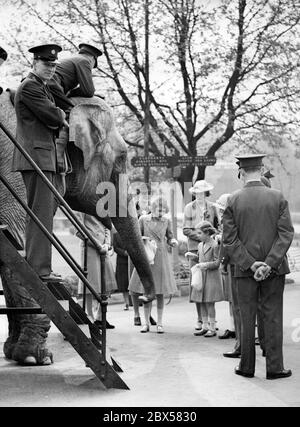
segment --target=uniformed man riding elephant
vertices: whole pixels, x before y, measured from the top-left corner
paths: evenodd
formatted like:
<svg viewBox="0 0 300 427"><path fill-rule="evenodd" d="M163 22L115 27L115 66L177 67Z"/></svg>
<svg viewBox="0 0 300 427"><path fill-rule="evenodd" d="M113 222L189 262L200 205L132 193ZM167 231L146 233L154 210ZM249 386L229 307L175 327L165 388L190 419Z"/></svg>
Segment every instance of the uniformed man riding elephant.
<svg viewBox="0 0 300 427"><path fill-rule="evenodd" d="M126 145L116 129L111 111L105 102L98 98L90 99L93 108L98 108L97 122L89 121L85 129L86 138L82 138L81 132L75 135L74 142L68 144L68 152L72 161L73 171L67 176L65 198L73 209L97 216L96 206L99 199L96 189L100 181L111 181L118 186L118 176L126 171ZM56 45L45 45L29 49L34 54L33 69L17 90L15 101L17 120L17 139L29 153L51 182L56 183L55 137L58 131L65 123L65 112L56 106L47 84L54 72L60 47ZM0 171L22 195L37 216L51 233L56 203L52 195L29 164L15 150L13 162L13 170L21 172L23 180L18 172L12 173L11 168L13 145L1 131L0 138L1 150ZM9 336L4 346L5 356L22 364L45 365L51 363L52 355L46 346L47 333L51 322L46 315L15 315L9 317ZM154 298L153 279L140 235L137 220L132 216L120 217L118 215L111 218L122 239L126 244L127 250L141 277L145 290L145 302ZM28 218L26 226L26 259L44 281L57 280L57 276L52 272L51 259L51 246L32 221ZM5 187L0 186L0 201L1 205L0 220L7 225L21 245L25 222L25 213L12 199ZM0 270L7 306L38 306L11 271L1 264ZM3 93L0 98L0 119L14 134L15 130L14 116L8 93ZM81 98L73 100L74 104L85 101ZM107 224L108 218L99 218Z"/></svg>

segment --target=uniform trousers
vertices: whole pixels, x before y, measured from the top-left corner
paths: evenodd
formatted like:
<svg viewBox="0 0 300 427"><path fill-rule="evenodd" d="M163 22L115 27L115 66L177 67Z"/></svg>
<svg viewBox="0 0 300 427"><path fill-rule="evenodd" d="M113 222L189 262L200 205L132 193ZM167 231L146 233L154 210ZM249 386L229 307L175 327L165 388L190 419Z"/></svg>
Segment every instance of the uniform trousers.
<svg viewBox="0 0 300 427"><path fill-rule="evenodd" d="M231 272L231 277L232 299L232 309L234 322L236 338L236 343L234 349L235 352L241 353L241 316L238 298L238 290L236 278L234 276L234 266L230 264Z"/></svg>
<svg viewBox="0 0 300 427"><path fill-rule="evenodd" d="M268 373L273 373L283 371L283 354L282 350L283 338L283 295L285 279L285 275L280 275L258 282L253 277L240 277L236 278L238 294L238 300L241 316L241 355L240 368L243 372L253 374L255 371L255 325L259 302L261 306L261 311L263 318L264 340L264 344L266 355L266 369Z"/></svg>
<svg viewBox="0 0 300 427"><path fill-rule="evenodd" d="M38 218L46 228L51 235L53 231L53 218L57 207L57 203L53 194L38 174L34 171L22 171L22 175L26 189L28 206ZM27 261L40 277L42 275L47 275L51 273L52 244L51 243L33 220L27 215L26 226L26 244L25 242L26 257ZM55 173L44 171L44 173L50 182L55 186Z"/></svg>

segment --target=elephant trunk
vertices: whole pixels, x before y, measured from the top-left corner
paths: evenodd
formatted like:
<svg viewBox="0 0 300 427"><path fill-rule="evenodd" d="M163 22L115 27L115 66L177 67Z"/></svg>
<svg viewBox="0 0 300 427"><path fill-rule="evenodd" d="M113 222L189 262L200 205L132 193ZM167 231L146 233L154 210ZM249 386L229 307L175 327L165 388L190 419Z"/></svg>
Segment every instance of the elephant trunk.
<svg viewBox="0 0 300 427"><path fill-rule="evenodd" d="M116 217L112 218L112 222L119 233L122 241L123 241L127 251L138 273L144 288L145 294L149 295L153 295L155 294L153 277L148 260L144 247L141 235L137 218L133 217L129 215L130 216L124 217Z"/></svg>

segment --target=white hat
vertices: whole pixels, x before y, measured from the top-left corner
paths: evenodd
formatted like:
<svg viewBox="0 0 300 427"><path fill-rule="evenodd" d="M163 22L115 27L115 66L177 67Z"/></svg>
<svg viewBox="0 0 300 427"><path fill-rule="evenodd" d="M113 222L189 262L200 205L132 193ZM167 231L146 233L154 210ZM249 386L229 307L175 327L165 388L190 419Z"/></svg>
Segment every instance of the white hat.
<svg viewBox="0 0 300 427"><path fill-rule="evenodd" d="M192 186L189 190L190 193L200 193L212 190L214 187L213 185L209 183L204 180L198 180L200 181L196 181L193 187Z"/></svg>
<svg viewBox="0 0 300 427"><path fill-rule="evenodd" d="M225 210L226 207L228 202L228 199L231 194L227 193L224 193L218 198L215 204L219 209L221 209Z"/></svg>

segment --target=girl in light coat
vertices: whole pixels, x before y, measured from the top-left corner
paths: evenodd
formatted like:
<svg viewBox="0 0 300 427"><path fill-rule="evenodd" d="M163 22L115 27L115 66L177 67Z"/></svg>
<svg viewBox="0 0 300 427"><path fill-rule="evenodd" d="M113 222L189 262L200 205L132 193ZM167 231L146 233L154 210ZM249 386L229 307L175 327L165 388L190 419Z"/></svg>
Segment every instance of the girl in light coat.
<svg viewBox="0 0 300 427"><path fill-rule="evenodd" d="M216 232L216 230L209 221L204 221L196 226L201 241L198 246L198 265L201 269L203 286L201 292L193 288L191 298L201 304L202 324L202 329L194 333L194 335L199 336L212 337L216 336L216 327L215 329L216 320L215 303L224 300L221 277L220 271L219 246L217 242L212 237Z"/></svg>

